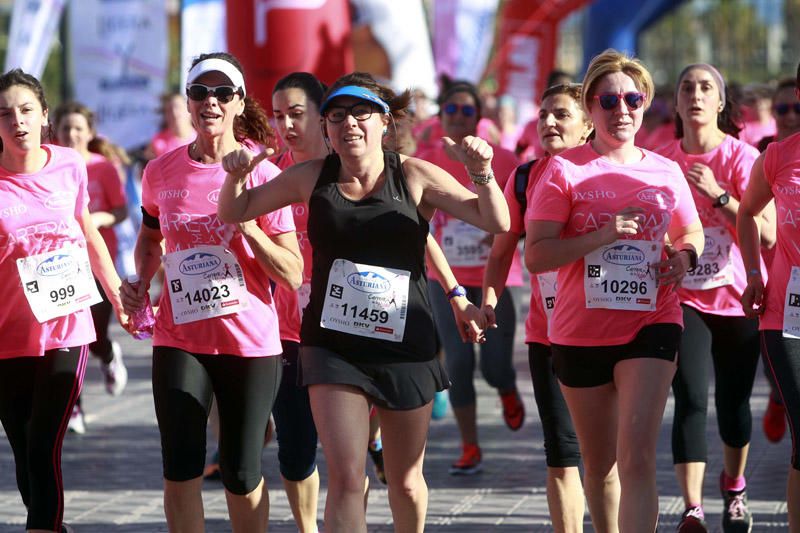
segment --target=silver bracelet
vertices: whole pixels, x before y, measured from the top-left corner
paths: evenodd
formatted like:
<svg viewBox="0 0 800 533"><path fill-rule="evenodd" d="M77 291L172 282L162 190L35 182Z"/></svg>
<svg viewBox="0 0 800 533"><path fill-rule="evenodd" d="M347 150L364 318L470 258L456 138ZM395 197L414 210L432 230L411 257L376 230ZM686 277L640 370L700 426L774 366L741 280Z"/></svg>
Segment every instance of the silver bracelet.
<svg viewBox="0 0 800 533"><path fill-rule="evenodd" d="M484 175L478 174L474 174L468 171L469 179L476 185L485 185L495 178L493 171L490 168L488 174Z"/></svg>

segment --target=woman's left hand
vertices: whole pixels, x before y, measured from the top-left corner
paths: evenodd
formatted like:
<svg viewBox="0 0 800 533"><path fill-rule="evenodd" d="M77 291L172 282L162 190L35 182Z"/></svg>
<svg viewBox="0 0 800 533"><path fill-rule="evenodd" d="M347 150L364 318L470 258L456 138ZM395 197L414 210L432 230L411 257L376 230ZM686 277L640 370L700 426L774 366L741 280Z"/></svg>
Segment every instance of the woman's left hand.
<svg viewBox="0 0 800 533"><path fill-rule="evenodd" d="M694 163L686 173L687 180L698 192L711 199L715 199L722 195L725 191L717 182L713 171L706 165L699 163Z"/></svg>
<svg viewBox="0 0 800 533"><path fill-rule="evenodd" d="M690 261L689 254L680 250L676 250L668 244L664 246L668 257L666 260L653 264L652 267L656 269L655 278L658 286L674 284L674 290L678 289L684 277L690 268Z"/></svg>
<svg viewBox="0 0 800 533"><path fill-rule="evenodd" d="M125 311L120 302L120 304L113 306L116 317L118 321L125 331L132 335L135 331L130 317Z"/></svg>
<svg viewBox="0 0 800 533"><path fill-rule="evenodd" d="M463 163L466 167L469 173L477 175L487 175L491 170L491 163L493 155L493 149L486 141L479 137L471 136L465 136L460 145L456 143L448 137L442 138L447 155L452 159Z"/></svg>

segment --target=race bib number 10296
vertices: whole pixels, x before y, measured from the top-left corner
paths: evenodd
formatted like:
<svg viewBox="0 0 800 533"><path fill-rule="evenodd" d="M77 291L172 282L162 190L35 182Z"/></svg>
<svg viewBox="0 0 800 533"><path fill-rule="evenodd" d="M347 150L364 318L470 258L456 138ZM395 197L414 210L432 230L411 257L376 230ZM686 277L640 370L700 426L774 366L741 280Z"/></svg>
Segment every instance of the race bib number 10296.
<svg viewBox="0 0 800 533"><path fill-rule="evenodd" d="M618 240L609 245L602 246L584 257L584 285L587 308L599 308L636 311L650 311L656 308L657 286L655 280L655 270L651 265L658 262L661 255L662 245L656 241L633 240Z"/></svg>

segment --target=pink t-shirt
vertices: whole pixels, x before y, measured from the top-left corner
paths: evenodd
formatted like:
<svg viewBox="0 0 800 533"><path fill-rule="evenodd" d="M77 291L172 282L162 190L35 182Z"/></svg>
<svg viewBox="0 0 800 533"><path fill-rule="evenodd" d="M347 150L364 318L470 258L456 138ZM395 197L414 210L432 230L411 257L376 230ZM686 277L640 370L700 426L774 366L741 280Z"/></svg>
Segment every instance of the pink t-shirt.
<svg viewBox="0 0 800 533"><path fill-rule="evenodd" d="M274 297L279 319L280 336L281 340L300 342L300 336L301 316L300 307L308 302L312 269L312 251L307 232L308 212L307 203L297 203L291 205L299 247L302 254L304 263L303 276L303 285L299 291L292 291L280 286L276 286ZM287 151L270 160L283 170L295 164L291 152ZM303 294L302 298L299 293Z"/></svg>
<svg viewBox="0 0 800 533"><path fill-rule="evenodd" d="M152 139L150 145L156 157L158 157L168 152L185 145L189 144L194 139L194 135L187 138L181 138L174 135L167 129L165 129L157 133Z"/></svg>
<svg viewBox="0 0 800 533"><path fill-rule="evenodd" d="M97 340L89 307L75 313L40 323L36 320L24 294L16 263L17 259L57 250L68 244L86 247L85 237L79 221L88 204L86 165L82 157L73 149L52 145L41 145L49 154L48 161L41 170L33 174L10 174L0 166L0 271L0 275L6 282L0 285L0 338L0 359L24 356L41 356L48 350L85 345Z"/></svg>
<svg viewBox="0 0 800 533"><path fill-rule="evenodd" d="M89 211L93 213L99 211L108 212L115 208L126 206L126 199L122 181L116 166L100 154L91 153L87 166L88 177ZM112 259L117 257L117 239L113 227L105 227L98 230L103 237Z"/></svg>
<svg viewBox="0 0 800 533"><path fill-rule="evenodd" d="M453 160L448 157L443 148L439 147L420 153L416 156L442 168L456 178L463 185L475 193L475 186L470 180L466 169L462 163ZM495 177L501 189L505 186L506 181L519 163L514 153L493 145L494 154L492 165ZM475 287L482 287L485 263L478 266L457 266L450 255L447 259L456 278L461 285ZM449 247L442 241L446 233L445 226L452 221L457 221L448 214L438 210L432 220L433 234L447 256ZM510 286L522 286L522 268L519 254L515 253L513 261L506 284ZM430 278L440 281L432 272ZM489 239L490 235L485 233L485 238Z"/></svg>
<svg viewBox="0 0 800 533"><path fill-rule="evenodd" d="M687 183L676 163L644 149L641 161L624 165L616 164L597 154L589 143L569 150L553 158L541 178L526 212L526 220L554 221L565 224L561 238L571 238L598 230L610 220L615 213L628 206L636 206L645 209L644 231L634 239L663 242L669 227L685 227L697 221L698 215ZM558 268L558 294L550 326L550 342L557 344L579 346L600 346L625 344L631 341L642 327L658 323L673 323L682 325L682 315L677 295L671 286L658 287L656 310L650 311L587 309L584 288L584 258Z"/></svg>
<svg viewBox="0 0 800 533"><path fill-rule="evenodd" d="M271 294L270 282L256 260L250 246L234 224L225 224L217 217L217 197L226 174L221 164L203 164L190 159L187 149L178 149L150 162L145 168L142 184L142 201L144 209L151 215L158 217L168 253L191 248L198 245L223 245L235 254L242 268L249 298L249 308L238 313L178 325L174 323L171 303L166 290L162 292L153 339L154 346L169 346L200 354L227 354L251 357L281 354L277 315ZM291 209L287 207L258 218L257 223L268 236L294 231ZM262 162L248 177L248 187L259 185L276 176L280 172L272 163ZM169 288L169 280L165 278L165 286Z"/></svg>
<svg viewBox="0 0 800 533"><path fill-rule="evenodd" d="M762 123L756 120L750 120L745 122L743 128L739 134L739 139L753 146L757 146L763 137L774 136L777 131L777 126L774 118L770 118L766 123Z"/></svg>
<svg viewBox="0 0 800 533"><path fill-rule="evenodd" d="M760 330L782 330L785 298L787 285L793 266L800 266L800 232L797 228L800 224L800 161L797 156L800 152L800 132L778 142L771 143L766 150L764 160L764 174L771 187L775 199L777 211L777 239L774 258L771 266L769 282L766 287L766 309L760 320Z"/></svg>
<svg viewBox="0 0 800 533"><path fill-rule="evenodd" d="M538 280L536 275L532 274L530 278L530 288L531 286L529 309L525 324L525 343L535 343L550 345L547 335L547 319L544 309ZM504 189L504 195L508 204L510 215L510 232L520 236L525 233L525 225L524 214L515 194L515 169L509 177ZM526 197L529 203L534 192L535 186L548 164L550 158L546 156L533 164L529 172L526 193Z"/></svg>
<svg viewBox="0 0 800 533"><path fill-rule="evenodd" d="M706 290L691 290L681 287L678 292L681 302L702 312L724 316L744 316L740 301L741 295L747 284L747 279L738 242L735 224L729 221L719 209L713 207L713 200L700 193L694 187L690 188L701 222L706 232L710 228L721 228L732 241L730 256L733 267L733 284ZM741 200L749 181L751 168L759 153L755 148L730 136L726 136L721 144L709 152L702 154L688 154L682 149L680 140L675 140L659 149L658 153L678 163L684 175L694 163L699 163L708 166L714 174L718 184L735 199ZM704 251L704 256L709 258L718 252L718 247L708 245ZM762 263L762 271L766 279L766 269ZM708 233L706 240L710 245Z"/></svg>

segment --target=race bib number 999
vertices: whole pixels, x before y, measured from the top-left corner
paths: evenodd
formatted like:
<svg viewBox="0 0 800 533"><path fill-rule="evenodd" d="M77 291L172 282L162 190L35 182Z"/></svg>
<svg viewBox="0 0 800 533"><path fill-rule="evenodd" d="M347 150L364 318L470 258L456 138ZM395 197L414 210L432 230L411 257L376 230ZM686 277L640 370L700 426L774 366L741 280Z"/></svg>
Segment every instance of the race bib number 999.
<svg viewBox="0 0 800 533"><path fill-rule="evenodd" d="M43 323L54 318L68 315L102 301L92 273L87 250L76 246L68 246L58 250L18 259L17 266L25 296L34 315L38 322Z"/></svg>
<svg viewBox="0 0 800 533"><path fill-rule="evenodd" d="M618 240L609 245L602 246L584 257L585 272L584 277L584 286L586 298L586 307L592 309L602 308L609 309L637 311L650 311L656 308L657 287L655 281L655 270L651 265L658 262L661 255L662 245L656 241L633 240Z"/></svg>
<svg viewBox="0 0 800 533"><path fill-rule="evenodd" d="M330 271L320 323L321 327L351 334L396 342L402 342L404 336L407 314L410 272L402 270L353 263L344 259L335 259Z"/></svg>

